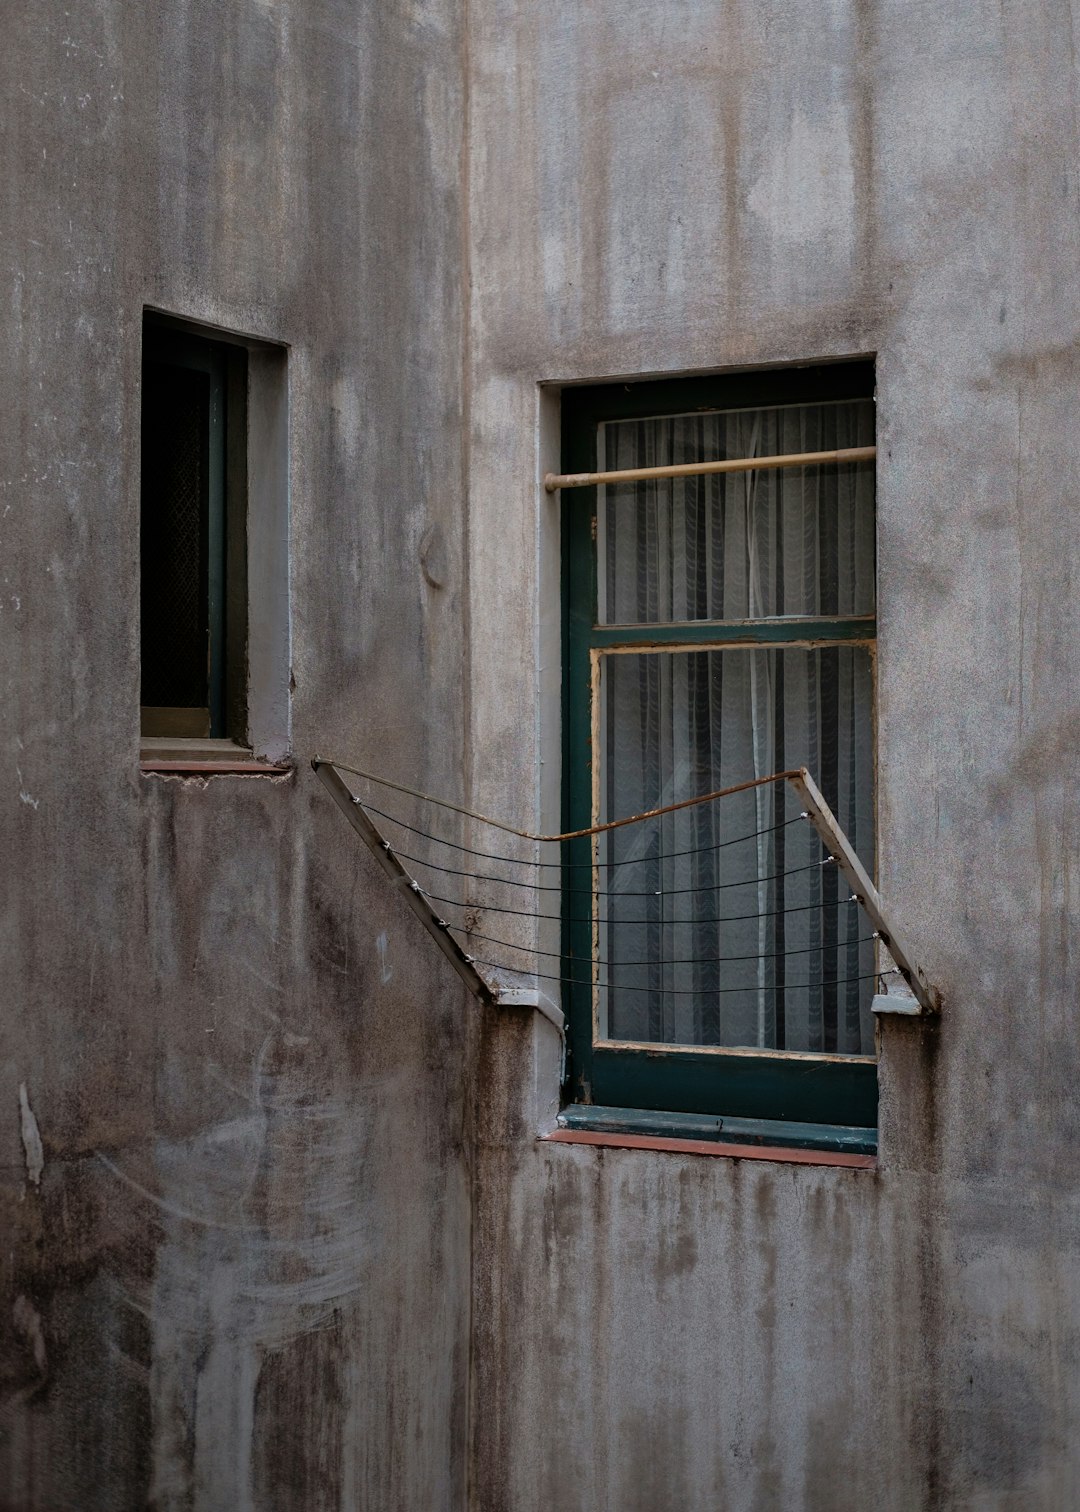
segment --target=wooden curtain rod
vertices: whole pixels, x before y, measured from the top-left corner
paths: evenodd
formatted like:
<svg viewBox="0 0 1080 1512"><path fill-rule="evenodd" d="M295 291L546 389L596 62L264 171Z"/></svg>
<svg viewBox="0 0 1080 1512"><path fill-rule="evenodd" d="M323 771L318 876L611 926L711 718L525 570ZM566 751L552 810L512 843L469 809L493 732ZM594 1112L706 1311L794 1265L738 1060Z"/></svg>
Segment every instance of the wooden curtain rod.
<svg viewBox="0 0 1080 1512"><path fill-rule="evenodd" d="M703 475L873 460L876 456L876 445L844 449L764 457L738 459L657 467L562 475L549 473L544 476L544 488L549 494L560 489L587 487L602 484L698 476Z"/></svg>

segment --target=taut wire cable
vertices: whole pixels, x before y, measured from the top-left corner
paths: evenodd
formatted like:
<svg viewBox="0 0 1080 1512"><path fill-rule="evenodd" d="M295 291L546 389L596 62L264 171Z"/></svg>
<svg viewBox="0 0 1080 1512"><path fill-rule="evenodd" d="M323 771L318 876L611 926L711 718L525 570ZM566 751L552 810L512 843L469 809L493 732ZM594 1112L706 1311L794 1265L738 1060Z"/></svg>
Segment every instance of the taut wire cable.
<svg viewBox="0 0 1080 1512"><path fill-rule="evenodd" d="M648 985L638 987L596 980L590 977L568 977L536 972L529 972L539 979L569 985L605 989L620 993L633 992L645 992L667 996L691 996L704 999L730 993L757 993L762 990L756 982L745 986L716 988L704 987L682 989ZM774 984L765 990L780 992L821 988L826 989L851 983L878 979L895 972L895 967L856 976L834 979L829 978L792 984L780 983ZM469 955L470 962L518 974L517 968Z"/></svg>
<svg viewBox="0 0 1080 1512"><path fill-rule="evenodd" d="M378 776L365 770L326 758L318 758L319 764L329 766L450 811L534 843L559 842L596 835L743 792L796 778L801 775L801 769L790 769L740 783L632 815L577 830L554 834L540 834L517 828L468 808L437 798L405 785Z"/></svg>
<svg viewBox="0 0 1080 1512"><path fill-rule="evenodd" d="M790 768L577 829L549 834L530 831L362 768L315 757L313 764L353 827L375 854L459 974L483 1002L496 1001L508 986L484 980L478 966L520 977L620 993L711 998L718 994L773 995L778 1015L784 993L831 993L834 1013L840 1010L839 988L899 974L925 1013L939 1012L940 1001L885 913L882 898L823 795L805 768ZM656 830L646 836L647 853L575 861L506 855L434 833L422 811L414 823L366 801L344 781L345 773L448 814L455 814L536 846L585 840L779 784L788 784L801 813L726 840L669 852L652 850L664 837ZM690 856L701 859L772 833L772 865L760 855L761 875L731 878L734 864L708 863L669 869L661 863ZM487 914L556 927L589 926L586 936L540 937L518 942L478 929ZM709 954L709 945L752 943L738 933L728 941L679 934L681 930L776 921L753 953ZM703 896L733 889L755 889L757 901L779 905L736 914L702 914ZM801 844L793 849L778 833L804 819L824 851L824 858L790 867L808 854ZM619 887L615 868L645 866L637 880L688 882L714 871L717 879L681 886ZM628 969L667 977L678 967L692 967L694 986L676 987L659 980L621 982L617 975ZM765 980L765 975L783 978L786 959L802 956L821 973L806 981ZM488 900L498 887L532 892L537 908L522 908ZM493 945L516 960L533 958L527 966L470 954L474 942ZM429 890L403 863L436 885L460 878L462 897ZM760 968L752 982L732 983L728 966L756 962ZM849 1024L868 1009L864 994L844 994ZM838 910L861 908L874 932L859 935L856 917ZM376 815L404 838L401 849L375 826ZM879 942L892 958L887 969L866 952ZM560 962L563 975L535 970L542 957ZM594 886L572 886L574 869L587 871ZM677 943L707 948L705 954L679 956ZM499 874L477 869L468 857L499 865ZM461 912L461 922L438 916L437 905ZM548 868L559 872L559 880L544 884L537 874ZM785 928L784 918L814 916L807 924ZM447 851L444 861L415 851ZM641 900L639 913L627 915L630 900ZM587 909L575 911L574 899L588 899ZM409 834L426 843L407 849ZM642 959L618 959L627 948ZM515 869L534 874L522 881ZM795 903L809 892L814 901ZM717 834L710 820L705 833Z"/></svg>
<svg viewBox="0 0 1080 1512"><path fill-rule="evenodd" d="M562 917L567 923L609 924L614 923L629 926L661 922L648 919L603 919L591 914L580 916L561 916L486 904L478 900L465 900L450 898L430 892L417 882L416 889L421 895L432 901L471 908L484 912L491 912L556 922ZM854 895L847 898L820 901L808 904L741 915L700 918L696 916L685 920L664 920L664 924L676 926L683 923L688 927L707 924L724 924L741 922L857 903L858 899Z"/></svg>
<svg viewBox="0 0 1080 1512"><path fill-rule="evenodd" d="M434 843L485 859L538 868L557 869L593 869L594 861L570 862L563 860L548 862L522 857L514 857L470 847L459 842L422 830L364 800L361 805L366 811ZM804 821L802 814L797 814L777 823L713 845L672 852L659 852L654 855L603 860L599 865L604 869L677 859L692 855L705 854L744 843ZM546 837L541 843L555 843L559 837Z"/></svg>
<svg viewBox="0 0 1080 1512"><path fill-rule="evenodd" d="M527 888L535 892L554 892L566 896L610 897L619 899L660 896L670 897L702 892L711 892L738 887L755 887L765 883L819 869L831 862L831 858L763 876L685 888L634 890L614 890L570 888L494 876L488 874L451 868L413 855L392 845L391 852L402 859L445 875L465 877L473 881L488 882L510 887ZM604 870L601 862L597 869Z"/></svg>

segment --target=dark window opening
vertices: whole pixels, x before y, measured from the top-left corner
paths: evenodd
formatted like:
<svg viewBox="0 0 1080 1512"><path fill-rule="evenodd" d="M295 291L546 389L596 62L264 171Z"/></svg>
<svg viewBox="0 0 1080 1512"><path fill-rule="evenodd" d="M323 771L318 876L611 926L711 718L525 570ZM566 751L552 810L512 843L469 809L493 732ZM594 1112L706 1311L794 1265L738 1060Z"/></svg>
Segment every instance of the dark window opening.
<svg viewBox="0 0 1080 1512"><path fill-rule="evenodd" d="M144 331L141 446L141 732L146 737L244 739L246 415L246 352L240 347L195 336L148 318Z"/></svg>

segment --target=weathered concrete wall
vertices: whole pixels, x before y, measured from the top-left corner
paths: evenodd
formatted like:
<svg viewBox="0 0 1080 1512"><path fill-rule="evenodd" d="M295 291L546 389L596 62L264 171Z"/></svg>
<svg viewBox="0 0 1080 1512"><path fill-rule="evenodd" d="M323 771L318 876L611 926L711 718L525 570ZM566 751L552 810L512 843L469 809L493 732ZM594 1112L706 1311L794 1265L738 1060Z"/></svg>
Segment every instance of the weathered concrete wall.
<svg viewBox="0 0 1080 1512"><path fill-rule="evenodd" d="M339 0L181 0L165 5L99 0L4 9L4 361L0 375L3 927L0 1506L11 1509L460 1507L464 1498L470 1188L463 1136L470 1058L464 997L368 865L306 763L313 751L384 762L441 791L459 790L463 733L462 284L463 42L457 0L356 5ZM289 345L294 777L184 780L138 775L138 458L140 334L143 304Z"/></svg>
<svg viewBox="0 0 1080 1512"><path fill-rule="evenodd" d="M476 1512L914 1508L1063 1509L1080 1500L1075 982L1077 467L1071 435L1080 367L1076 76L1070 9L1057 3L730 0L718 4L484 0L420 3L98 0L83 7L7 8L3 246L9 356L0 373L4 819L0 1507L461 1508L468 1466ZM949 1002L939 1032L889 1025L884 1042L882 1164L873 1174L536 1145L556 1092L554 1037L542 1021L476 1015L364 859L311 776L183 781L138 775L138 373L143 304L290 345L294 749L364 758L524 820L557 810L557 526L537 475L557 454L557 415L536 384L878 353L881 880Z"/></svg>
<svg viewBox="0 0 1080 1512"><path fill-rule="evenodd" d="M880 848L882 883L948 1000L940 1031L885 1027L881 1170L873 1174L535 1144L531 1134L544 1115L519 1025L494 1031L482 1065L491 1100L478 1157L473 1424L475 1506L485 1512L807 1509L1064 1509L1080 1502L1080 1167L1075 1159L1080 1058L1075 1031L1080 545L1074 414L1080 376L1080 238L1074 12L1060 3L742 0L719 4L491 0L472 9L471 64L473 709L476 789L485 807L529 814L522 774L539 762L537 702L557 711L546 672L505 652L508 639L539 646L558 602L543 568L554 506L540 497L536 384L876 352L879 372Z"/></svg>

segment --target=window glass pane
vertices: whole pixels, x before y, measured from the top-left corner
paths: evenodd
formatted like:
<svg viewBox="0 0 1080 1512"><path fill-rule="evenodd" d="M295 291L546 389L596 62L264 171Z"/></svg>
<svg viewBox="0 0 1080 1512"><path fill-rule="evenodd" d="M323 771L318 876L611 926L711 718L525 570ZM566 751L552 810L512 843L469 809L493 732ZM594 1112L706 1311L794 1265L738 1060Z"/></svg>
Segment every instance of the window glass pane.
<svg viewBox="0 0 1080 1512"><path fill-rule="evenodd" d="M873 1054L871 928L834 864L822 866L823 848L784 784L773 784L612 832L599 839L599 961L601 1038L689 1045L739 1046L846 1054ZM601 820L624 816L800 765L808 767L871 875L874 867L871 653L864 646L750 649L608 654L601 662Z"/></svg>
<svg viewBox="0 0 1080 1512"><path fill-rule="evenodd" d="M874 612L874 463L868 462L630 483L598 489L599 622L621 624L806 615L860 615ZM847 448L874 444L873 402L868 400L608 422L599 427L599 468L622 469Z"/></svg>
<svg viewBox="0 0 1080 1512"><path fill-rule="evenodd" d="M142 705L200 708L208 706L208 602L207 591L210 381L207 373L188 367L149 363L145 367L142 416L141 603Z"/></svg>

